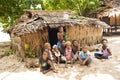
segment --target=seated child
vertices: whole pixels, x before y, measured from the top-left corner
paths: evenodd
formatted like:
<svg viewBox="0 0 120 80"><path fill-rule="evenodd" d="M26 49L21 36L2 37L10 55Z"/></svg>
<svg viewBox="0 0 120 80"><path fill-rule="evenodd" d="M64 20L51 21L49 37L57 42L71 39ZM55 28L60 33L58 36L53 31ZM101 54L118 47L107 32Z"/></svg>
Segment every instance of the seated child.
<svg viewBox="0 0 120 80"><path fill-rule="evenodd" d="M72 50L74 54L74 60L77 60L78 58L78 53L80 50L80 45L77 40L73 40L72 43Z"/></svg>
<svg viewBox="0 0 120 80"><path fill-rule="evenodd" d="M68 41L67 40L65 50L65 54L64 54L66 58L66 63L65 67L67 67L68 62L72 62L70 63L73 64L73 55L71 43L72 42ZM72 66L72 65L71 64L71 66Z"/></svg>
<svg viewBox="0 0 120 80"><path fill-rule="evenodd" d="M92 63L92 58L91 58L89 50L88 52L88 47L89 46L85 45L82 47L82 51L79 51L79 53L78 58L81 63L81 65L85 65L90 66L91 61Z"/></svg>
<svg viewBox="0 0 120 80"><path fill-rule="evenodd" d="M57 72L57 71L54 66L52 62L48 57L48 53L47 52L43 52L42 57L39 58L40 69L40 73L41 72L44 74L50 71L51 70L53 70L53 72Z"/></svg>
<svg viewBox="0 0 120 80"><path fill-rule="evenodd" d="M95 53L94 55L96 58L104 60L104 59L108 59L108 57L112 55L112 54L109 47L107 46L108 40L107 39L103 39L102 42L102 48L101 53Z"/></svg>
<svg viewBox="0 0 120 80"><path fill-rule="evenodd" d="M61 55L59 49L58 51L58 46L57 45L53 45L53 52L56 60L58 64L60 63L60 59Z"/></svg>
<svg viewBox="0 0 120 80"><path fill-rule="evenodd" d="M53 61L54 60L53 55L51 51L51 47L50 43L45 43L44 46L44 51L48 52L48 55L49 59Z"/></svg>

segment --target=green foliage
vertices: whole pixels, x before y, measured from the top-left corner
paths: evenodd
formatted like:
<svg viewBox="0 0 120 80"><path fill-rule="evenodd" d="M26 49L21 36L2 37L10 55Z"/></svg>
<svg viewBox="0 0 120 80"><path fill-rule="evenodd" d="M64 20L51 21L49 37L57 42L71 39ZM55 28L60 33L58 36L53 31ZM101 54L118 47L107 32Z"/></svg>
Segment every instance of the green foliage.
<svg viewBox="0 0 120 80"><path fill-rule="evenodd" d="M43 0L0 0L0 22L7 25L4 26L4 28L5 28L11 25L16 19L20 17L21 13L22 15L25 9L30 9L32 5L33 9L37 9L36 6L37 5L43 2L41 1Z"/></svg>
<svg viewBox="0 0 120 80"><path fill-rule="evenodd" d="M24 45L25 49L25 53L27 57L35 57L35 52L30 50L30 45L28 44L26 44Z"/></svg>
<svg viewBox="0 0 120 80"><path fill-rule="evenodd" d="M4 26L4 28L11 26L12 23L22 15L25 9L40 9L36 6L40 4L41 4L42 9L45 10L71 10L78 13L80 15L87 15L85 14L97 8L102 3L98 0L0 0L0 22L7 25Z"/></svg>
<svg viewBox="0 0 120 80"><path fill-rule="evenodd" d="M13 54L13 50L11 49L9 49L5 51L5 55L12 55Z"/></svg>
<svg viewBox="0 0 120 80"><path fill-rule="evenodd" d="M59 10L57 9L62 10L71 10L76 12L80 15L84 15L88 9L88 11L90 11L96 9L98 7L100 7L98 6L102 3L98 0L46 0L45 4L44 2L45 9L50 10Z"/></svg>

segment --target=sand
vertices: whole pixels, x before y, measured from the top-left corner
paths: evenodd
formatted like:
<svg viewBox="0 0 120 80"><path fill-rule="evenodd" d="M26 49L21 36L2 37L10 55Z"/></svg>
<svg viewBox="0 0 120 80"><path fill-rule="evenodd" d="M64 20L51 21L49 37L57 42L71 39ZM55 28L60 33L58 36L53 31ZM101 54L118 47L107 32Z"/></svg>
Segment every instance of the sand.
<svg viewBox="0 0 120 80"><path fill-rule="evenodd" d="M33 68L29 69L25 67L25 63L24 62L20 62L20 59L14 55L6 56L0 59L0 80L120 80L120 36L110 36L112 37L107 37L108 41L109 39L109 45L111 48L113 54L111 58L103 62L102 62L94 57L92 52L91 54L92 54L93 61L91 65L91 67L83 66L78 65L80 64L74 64L74 66L72 67L67 68L63 68L64 64L61 64L58 73L53 73L52 71L46 74L43 74L39 72L39 68Z"/></svg>

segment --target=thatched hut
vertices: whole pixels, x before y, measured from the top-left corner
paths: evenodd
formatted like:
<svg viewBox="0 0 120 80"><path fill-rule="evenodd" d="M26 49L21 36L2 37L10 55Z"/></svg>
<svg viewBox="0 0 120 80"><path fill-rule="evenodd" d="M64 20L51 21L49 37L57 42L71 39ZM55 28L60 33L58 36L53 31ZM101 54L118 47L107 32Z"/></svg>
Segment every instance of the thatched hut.
<svg viewBox="0 0 120 80"><path fill-rule="evenodd" d="M103 12L102 12L99 14L98 15L99 18L107 23L112 26L120 26L120 7L116 7L118 8L107 9Z"/></svg>
<svg viewBox="0 0 120 80"><path fill-rule="evenodd" d="M69 11L41 11L31 10L27 10L21 17L19 20L14 23L12 27L8 29L8 31L11 37L12 47L15 51L16 49L16 53L21 54L22 57L25 57L26 50L29 48L29 49L28 53L31 54L35 53L36 56L40 56L41 51L42 53L43 46L45 42L49 42L53 45L54 44L56 44L57 40L57 28L61 26L64 27L65 33L66 31L67 39L71 41L75 39L79 40L79 41L81 45L85 43L89 45L92 45L100 42L102 38L103 27L107 27L108 25L103 22L99 21L100 20L90 18L80 17L77 19L70 19L69 16L73 16L74 14ZM66 15L68 16L65 16Z"/></svg>

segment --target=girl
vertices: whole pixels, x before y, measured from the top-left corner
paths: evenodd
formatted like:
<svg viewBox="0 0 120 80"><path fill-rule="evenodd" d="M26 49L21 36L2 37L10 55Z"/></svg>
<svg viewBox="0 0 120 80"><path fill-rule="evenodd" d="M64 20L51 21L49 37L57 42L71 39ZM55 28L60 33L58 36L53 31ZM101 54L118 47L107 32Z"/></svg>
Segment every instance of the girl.
<svg viewBox="0 0 120 80"><path fill-rule="evenodd" d="M53 52L55 57L58 64L60 63L60 59L61 55L59 49L58 51L58 47L59 46L55 45L53 47Z"/></svg>
<svg viewBox="0 0 120 80"><path fill-rule="evenodd" d="M54 66L52 61L48 58L48 52L43 52L42 57L39 58L40 69L40 73L41 72L44 74L52 70L52 71L57 73L57 71Z"/></svg>
<svg viewBox="0 0 120 80"><path fill-rule="evenodd" d="M53 55L51 51L51 47L50 43L45 43L44 46L45 51L49 53L48 54L49 59L53 61L54 60Z"/></svg>
<svg viewBox="0 0 120 80"><path fill-rule="evenodd" d="M103 39L102 42L102 48L101 53L95 53L94 56L99 59L103 59L101 60L104 61L104 59L108 59L108 57L112 55L111 51L107 44L108 42L108 40L107 39Z"/></svg>
<svg viewBox="0 0 120 80"><path fill-rule="evenodd" d="M73 64L73 54L72 50L71 43L72 42L68 41L67 40L65 50L65 54L64 54L66 58L66 63L65 67L67 67L67 63L70 62L72 63L70 64ZM73 65L71 65L71 66L72 66Z"/></svg>

